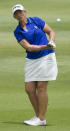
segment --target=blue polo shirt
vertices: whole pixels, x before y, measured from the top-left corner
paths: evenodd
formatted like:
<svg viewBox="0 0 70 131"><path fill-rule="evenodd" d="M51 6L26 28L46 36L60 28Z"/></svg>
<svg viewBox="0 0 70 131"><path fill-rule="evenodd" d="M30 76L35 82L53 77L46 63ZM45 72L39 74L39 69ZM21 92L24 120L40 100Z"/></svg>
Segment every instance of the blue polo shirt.
<svg viewBox="0 0 70 131"><path fill-rule="evenodd" d="M38 17L29 17L28 19L27 17L27 22L26 26L27 30L24 30L20 25L20 24L17 26L14 32L14 34L18 42L18 44L21 40L26 39L30 44L35 45L44 45L48 44L49 40L47 38L46 34L43 30L44 26L45 26L45 22L41 19ZM26 50L27 54L27 56L26 57L30 59L36 59L44 56L50 54L48 53L52 53L55 51L51 49L45 49L43 50L38 51L30 52Z"/></svg>

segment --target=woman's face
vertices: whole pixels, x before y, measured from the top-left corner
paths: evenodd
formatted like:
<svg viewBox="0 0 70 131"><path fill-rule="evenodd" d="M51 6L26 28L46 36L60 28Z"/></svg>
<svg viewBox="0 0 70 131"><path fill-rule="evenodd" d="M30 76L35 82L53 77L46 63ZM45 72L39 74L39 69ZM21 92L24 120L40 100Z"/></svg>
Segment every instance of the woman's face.
<svg viewBox="0 0 70 131"><path fill-rule="evenodd" d="M26 17L26 11L17 10L14 14L14 18L18 20L20 23L20 21L24 21Z"/></svg>

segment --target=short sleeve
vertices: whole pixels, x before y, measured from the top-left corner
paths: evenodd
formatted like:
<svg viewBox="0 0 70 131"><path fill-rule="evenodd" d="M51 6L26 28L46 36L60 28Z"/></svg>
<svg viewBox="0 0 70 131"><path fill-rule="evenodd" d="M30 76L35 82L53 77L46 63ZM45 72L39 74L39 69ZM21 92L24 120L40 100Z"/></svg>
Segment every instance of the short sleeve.
<svg viewBox="0 0 70 131"><path fill-rule="evenodd" d="M43 29L45 25L45 21L38 17L32 17L33 20L39 28Z"/></svg>
<svg viewBox="0 0 70 131"><path fill-rule="evenodd" d="M19 43L22 39L23 41L24 37L21 31L15 32L17 31L14 31L14 35L16 38L18 42Z"/></svg>

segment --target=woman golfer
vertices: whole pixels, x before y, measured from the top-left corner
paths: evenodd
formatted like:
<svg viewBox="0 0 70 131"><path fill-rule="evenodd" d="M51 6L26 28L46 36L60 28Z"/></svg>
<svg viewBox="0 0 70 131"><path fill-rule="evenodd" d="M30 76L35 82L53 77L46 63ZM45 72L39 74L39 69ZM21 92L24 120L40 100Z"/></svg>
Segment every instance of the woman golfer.
<svg viewBox="0 0 70 131"><path fill-rule="evenodd" d="M26 51L27 55L25 59L26 63L25 68L25 89L29 97L31 103L33 107L35 112L35 116L32 119L24 121L25 124L37 126L35 125L46 125L46 120L45 116L47 108L48 102L48 97L47 90L48 82L54 80L56 80L57 74L57 66L55 52L54 50L56 47L54 43L55 37L54 31L41 19L38 17L31 17L27 18L26 13L26 11L23 6L18 4L19 5L15 5L12 9L13 13L13 17L18 20L18 24L19 23L14 32L14 34L18 42ZM46 32L49 36L49 40L47 39Z"/></svg>

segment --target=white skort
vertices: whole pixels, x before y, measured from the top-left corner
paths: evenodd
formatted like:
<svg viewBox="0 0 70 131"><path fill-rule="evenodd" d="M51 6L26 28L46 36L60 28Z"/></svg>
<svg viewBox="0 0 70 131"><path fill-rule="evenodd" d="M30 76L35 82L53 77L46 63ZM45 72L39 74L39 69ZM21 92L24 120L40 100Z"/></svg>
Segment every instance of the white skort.
<svg viewBox="0 0 70 131"><path fill-rule="evenodd" d="M32 59L34 60L26 58L25 59L26 62L25 63L24 73L25 71L25 82L36 81L47 81L56 80L56 79L58 72L57 64L56 59L55 53L51 53L43 57L36 59Z"/></svg>

